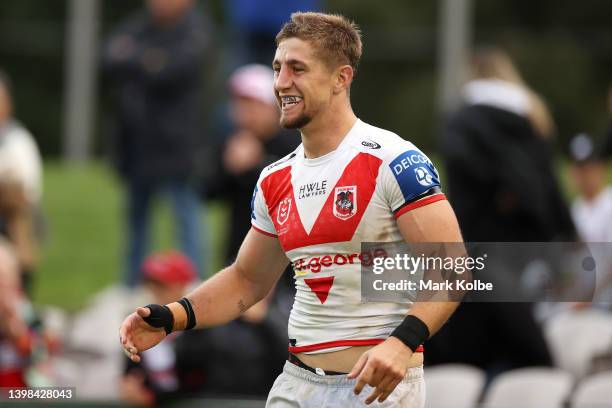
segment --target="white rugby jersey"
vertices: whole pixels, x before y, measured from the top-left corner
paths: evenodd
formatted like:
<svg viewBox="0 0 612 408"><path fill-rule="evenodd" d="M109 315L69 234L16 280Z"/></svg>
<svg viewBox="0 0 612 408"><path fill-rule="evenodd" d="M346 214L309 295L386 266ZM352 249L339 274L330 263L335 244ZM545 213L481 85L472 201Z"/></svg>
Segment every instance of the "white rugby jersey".
<svg viewBox="0 0 612 408"><path fill-rule="evenodd" d="M375 345L385 340L402 321L410 308L410 303L375 302L361 303L361 259L369 254L361 254L361 242L397 242L403 240L395 219L409 210L446 198L441 192L438 173L429 159L411 143L392 133L358 120L335 151L314 159L305 158L302 145L289 155L264 169L256 185L252 202L252 226L261 233L278 238L293 267L296 284L296 295L289 321L290 353L314 353L334 351L353 346Z"/></svg>

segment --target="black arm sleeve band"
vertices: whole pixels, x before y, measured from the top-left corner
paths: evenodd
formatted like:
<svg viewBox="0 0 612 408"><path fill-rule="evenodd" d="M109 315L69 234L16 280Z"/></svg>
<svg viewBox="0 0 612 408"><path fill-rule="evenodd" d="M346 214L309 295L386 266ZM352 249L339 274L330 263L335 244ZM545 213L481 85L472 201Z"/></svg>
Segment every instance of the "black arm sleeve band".
<svg viewBox="0 0 612 408"><path fill-rule="evenodd" d="M414 352L420 345L428 339L430 335L429 330L425 323L417 317L413 315L408 315L403 321L390 335L397 338L401 341Z"/></svg>
<svg viewBox="0 0 612 408"><path fill-rule="evenodd" d="M172 332L174 324L174 317L171 311L167 306L163 305L154 304L150 304L144 307L149 308L150 312L149 316L143 318L144 321L150 325L157 328L164 328L166 334L170 334Z"/></svg>
<svg viewBox="0 0 612 408"><path fill-rule="evenodd" d="M182 305L185 310L187 314L187 324L185 328L185 330L189 330L194 328L197 324L195 314L192 306L190 302L187 298L185 298L185 297L178 301L178 303Z"/></svg>
<svg viewBox="0 0 612 408"><path fill-rule="evenodd" d="M396 213L404 207L424 198L430 196L438 194L441 194L442 192L441 188L438 186L434 186L421 194L409 200L404 203L399 207L393 211L394 215Z"/></svg>

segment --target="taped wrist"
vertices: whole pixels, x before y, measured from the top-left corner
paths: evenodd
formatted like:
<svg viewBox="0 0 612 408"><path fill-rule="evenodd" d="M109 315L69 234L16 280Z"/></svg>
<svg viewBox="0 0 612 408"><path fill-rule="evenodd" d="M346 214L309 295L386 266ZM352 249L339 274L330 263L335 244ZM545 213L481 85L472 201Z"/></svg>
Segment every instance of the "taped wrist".
<svg viewBox="0 0 612 408"><path fill-rule="evenodd" d="M196 320L194 311L190 301L186 298L185 297L178 301L178 303L182 305L186 312L187 316L187 322L186 326L184 330L189 330L193 329L196 325Z"/></svg>
<svg viewBox="0 0 612 408"><path fill-rule="evenodd" d="M430 335L429 330L425 323L417 317L413 315L408 315L403 321L390 335L397 338L401 341L414 352L422 344L428 339Z"/></svg>
<svg viewBox="0 0 612 408"><path fill-rule="evenodd" d="M149 308L150 312L149 316L143 318L144 321L153 327L160 328L164 328L166 334L170 334L172 332L174 324L174 317L171 311L167 306L163 305L154 304L150 304L144 307Z"/></svg>

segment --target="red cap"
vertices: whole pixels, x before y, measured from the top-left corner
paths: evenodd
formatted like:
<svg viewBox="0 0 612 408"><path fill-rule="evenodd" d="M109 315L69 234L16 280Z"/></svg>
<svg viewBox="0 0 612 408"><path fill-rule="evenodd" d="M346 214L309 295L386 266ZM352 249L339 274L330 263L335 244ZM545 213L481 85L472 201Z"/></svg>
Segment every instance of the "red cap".
<svg viewBox="0 0 612 408"><path fill-rule="evenodd" d="M164 284L187 284L192 282L196 276L196 271L194 266L188 257L177 251L167 251L153 254L147 257L143 263L142 271L145 278L157 281Z"/></svg>

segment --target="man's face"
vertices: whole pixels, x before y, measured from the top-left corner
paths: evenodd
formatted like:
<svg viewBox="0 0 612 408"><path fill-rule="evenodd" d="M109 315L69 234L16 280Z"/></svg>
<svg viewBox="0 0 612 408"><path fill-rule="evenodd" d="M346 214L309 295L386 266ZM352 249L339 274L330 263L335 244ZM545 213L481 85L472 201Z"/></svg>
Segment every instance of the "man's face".
<svg viewBox="0 0 612 408"><path fill-rule="evenodd" d="M281 112L280 123L283 127L293 129L304 127L325 110L329 106L333 92L334 78L332 70L319 58L315 55L313 46L309 43L297 38L289 38L281 42L277 48L273 64L273 68L275 72L274 84L275 92Z"/></svg>
<svg viewBox="0 0 612 408"><path fill-rule="evenodd" d="M607 167L604 162L586 162L588 163L577 164L573 164L571 173L575 187L581 195L590 198L594 197L606 185L606 171Z"/></svg>

